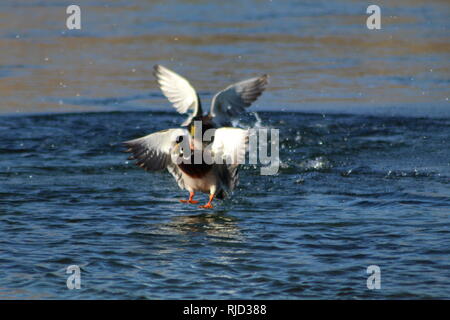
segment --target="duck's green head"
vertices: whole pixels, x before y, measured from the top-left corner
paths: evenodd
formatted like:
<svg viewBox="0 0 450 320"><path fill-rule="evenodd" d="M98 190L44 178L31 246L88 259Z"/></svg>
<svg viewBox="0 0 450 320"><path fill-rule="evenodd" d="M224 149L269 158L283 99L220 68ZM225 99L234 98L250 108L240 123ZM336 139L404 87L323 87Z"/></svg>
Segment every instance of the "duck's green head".
<svg viewBox="0 0 450 320"><path fill-rule="evenodd" d="M190 134L193 139L197 133L198 134L201 132L202 139L204 134L207 130L215 128L215 126L212 122L209 117L205 116L194 116L188 126L189 135Z"/></svg>

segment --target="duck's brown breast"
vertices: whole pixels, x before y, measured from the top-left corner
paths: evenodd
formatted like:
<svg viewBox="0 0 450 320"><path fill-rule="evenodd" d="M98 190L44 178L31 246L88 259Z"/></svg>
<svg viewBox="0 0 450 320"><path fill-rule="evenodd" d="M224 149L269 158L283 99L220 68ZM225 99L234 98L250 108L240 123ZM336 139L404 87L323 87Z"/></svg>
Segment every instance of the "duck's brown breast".
<svg viewBox="0 0 450 320"><path fill-rule="evenodd" d="M178 165L181 170L186 174L193 178L201 178L205 176L212 168L212 164L207 164L204 162L197 164L194 163L194 156L192 155L190 164L182 163Z"/></svg>

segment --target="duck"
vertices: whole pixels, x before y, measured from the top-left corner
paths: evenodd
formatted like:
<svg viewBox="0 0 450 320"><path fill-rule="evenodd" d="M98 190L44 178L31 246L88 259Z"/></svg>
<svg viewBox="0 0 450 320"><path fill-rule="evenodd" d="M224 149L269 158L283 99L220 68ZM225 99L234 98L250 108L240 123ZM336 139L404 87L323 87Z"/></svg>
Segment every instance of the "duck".
<svg viewBox="0 0 450 320"><path fill-rule="evenodd" d="M209 112L204 113L199 95L187 79L173 71L161 65L155 65L153 73L163 94L171 103L178 113L188 115L179 128L170 128L124 142L125 152L132 153L128 160L135 160L135 164L147 171L158 171L167 170L175 179L180 188L189 192L189 198L180 202L190 204L200 203L193 199L196 192L209 193L209 201L198 208L213 209L212 203L215 198L222 199L230 195L237 185L239 180L238 167L243 163L248 145L249 130L233 127L231 121L244 112L263 92L267 88L269 78L267 74L235 83L218 92L213 96ZM210 137L206 138L207 132ZM196 153L200 154L198 159Z"/></svg>

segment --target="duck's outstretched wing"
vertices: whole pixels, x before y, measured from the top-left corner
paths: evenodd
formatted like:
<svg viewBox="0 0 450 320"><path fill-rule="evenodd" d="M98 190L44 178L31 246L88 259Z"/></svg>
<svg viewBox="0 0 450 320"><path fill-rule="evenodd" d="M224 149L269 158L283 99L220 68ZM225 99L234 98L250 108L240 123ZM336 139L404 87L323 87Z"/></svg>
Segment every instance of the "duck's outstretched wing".
<svg viewBox="0 0 450 320"><path fill-rule="evenodd" d="M178 166L172 162L167 166L168 171L172 174L172 175L175 179L178 185L181 189L186 189L186 187L183 178L182 173Z"/></svg>
<svg viewBox="0 0 450 320"><path fill-rule="evenodd" d="M212 154L216 162L219 161L224 164L219 165L219 172L220 178L224 186L226 186L230 191L234 189L238 182L238 168L239 164L243 164L245 161L245 156L248 144L249 131L243 129L228 127L224 127L215 130L214 140L211 146Z"/></svg>
<svg viewBox="0 0 450 320"><path fill-rule="evenodd" d="M230 120L240 114L256 100L262 93L265 89L268 83L268 75L263 75L263 76L250 79L239 82L232 85L217 93L213 98L209 115L213 118L215 123L221 126L230 126Z"/></svg>
<svg viewBox="0 0 450 320"><path fill-rule="evenodd" d="M182 114L192 111L190 117L181 125L185 126L189 124L192 117L202 114L202 111L199 97L195 90L188 81L183 77L165 67L158 65L154 65L154 75L156 78L162 92L165 96L173 105L178 112Z"/></svg>
<svg viewBox="0 0 450 320"><path fill-rule="evenodd" d="M125 152L130 152L133 154L127 159L132 160L137 160L135 164L144 169L150 171L158 171L169 167L173 168L174 164L171 157L172 150L177 144L178 137L189 137L188 130L180 128L181 129L169 129L150 134L146 136L122 143L128 148ZM173 170L168 170L172 173Z"/></svg>

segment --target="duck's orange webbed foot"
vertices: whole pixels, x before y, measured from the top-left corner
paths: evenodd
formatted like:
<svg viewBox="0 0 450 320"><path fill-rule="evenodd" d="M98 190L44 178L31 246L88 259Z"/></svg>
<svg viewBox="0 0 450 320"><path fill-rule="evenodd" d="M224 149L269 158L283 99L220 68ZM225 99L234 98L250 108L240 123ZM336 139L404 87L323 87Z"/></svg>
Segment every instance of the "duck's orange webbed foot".
<svg viewBox="0 0 450 320"><path fill-rule="evenodd" d="M214 195L210 195L210 197L208 203L204 205L199 206L199 208L210 209L214 208L213 207L212 203L211 203L214 197Z"/></svg>
<svg viewBox="0 0 450 320"><path fill-rule="evenodd" d="M185 203L193 204L197 204L200 202L196 200L180 200L180 202Z"/></svg>
<svg viewBox="0 0 450 320"><path fill-rule="evenodd" d="M198 204L199 202L200 201L193 200L194 194L193 192L190 192L189 199L187 200L180 200L180 202L185 203L194 204Z"/></svg>

